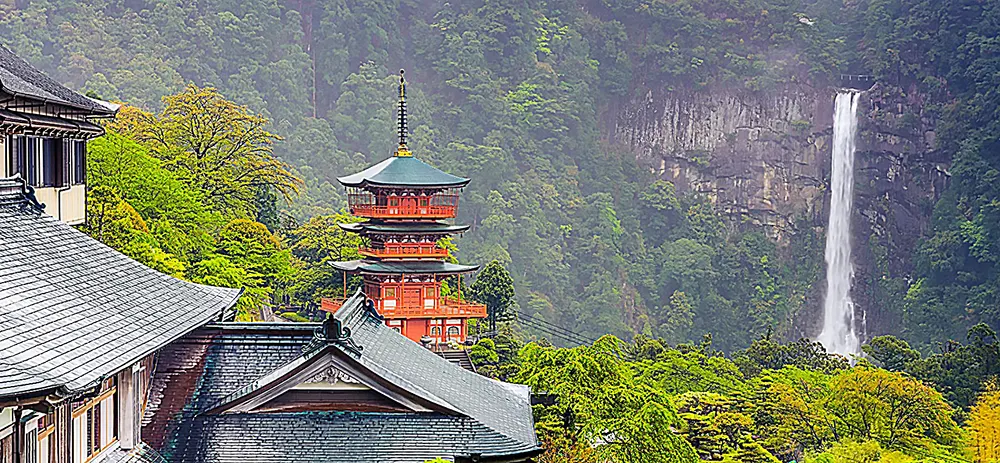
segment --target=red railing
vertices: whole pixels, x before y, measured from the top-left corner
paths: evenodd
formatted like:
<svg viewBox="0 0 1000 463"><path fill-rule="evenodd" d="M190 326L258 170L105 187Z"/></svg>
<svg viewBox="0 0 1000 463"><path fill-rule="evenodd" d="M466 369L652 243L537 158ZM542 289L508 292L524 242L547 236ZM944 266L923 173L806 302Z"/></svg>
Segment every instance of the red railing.
<svg viewBox="0 0 1000 463"><path fill-rule="evenodd" d="M458 194L440 194L428 196L380 196L364 193L349 194L349 204L352 214L360 217L373 218L455 218L458 206Z"/></svg>
<svg viewBox="0 0 1000 463"><path fill-rule="evenodd" d="M482 304L477 304L448 297L437 299L437 306L423 306L419 305L413 306L393 306L389 303L387 308L384 300L374 300L379 313L388 318L443 318L448 317L471 318L485 318L487 314L486 306ZM321 309L328 312L334 312L340 308L345 300L341 298L333 299L324 297L321 301ZM398 304L402 301L394 300Z"/></svg>
<svg viewBox="0 0 1000 463"><path fill-rule="evenodd" d="M360 254L366 256L382 258L411 258L415 257L438 258L445 258L449 256L449 251L434 244L430 243L385 243L383 247L363 247L358 250Z"/></svg>

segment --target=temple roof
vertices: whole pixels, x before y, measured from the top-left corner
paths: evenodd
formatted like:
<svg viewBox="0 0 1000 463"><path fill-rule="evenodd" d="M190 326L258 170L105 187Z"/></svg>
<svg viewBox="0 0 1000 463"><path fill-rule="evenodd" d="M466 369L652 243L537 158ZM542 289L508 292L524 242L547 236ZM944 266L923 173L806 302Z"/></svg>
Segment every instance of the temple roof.
<svg viewBox="0 0 1000 463"><path fill-rule="evenodd" d="M471 272L477 270L480 266L455 264L436 260L414 261L385 261L363 260L352 260L354 261L331 262L331 265L340 270L348 272L355 272L371 274L453 274Z"/></svg>
<svg viewBox="0 0 1000 463"><path fill-rule="evenodd" d="M237 289L211 287L182 281L149 268L108 247L66 224L43 214L19 180L0 179L0 334L0 399L36 397L52 394L70 394L96 386L104 379L205 323L219 318L234 305L241 291Z"/></svg>
<svg viewBox="0 0 1000 463"><path fill-rule="evenodd" d="M365 298L359 291L333 315L344 336L331 338L318 324L293 323L211 324L169 346L162 352L153 383L143 436L171 462L215 462L242 461L249 454L258 462L299 461L421 462L439 457L453 459L480 454L484 461L502 458L506 461L528 459L540 451L535 437L528 387L496 381L462 369L389 328L363 305ZM405 406L396 411L350 411L343 401L329 401L329 409L313 398L310 411L276 411L264 402L292 391L301 391L300 384L317 384L313 372L332 364L352 376L348 383L368 385ZM364 386L351 386L353 392Z"/></svg>
<svg viewBox="0 0 1000 463"><path fill-rule="evenodd" d="M366 222L342 223L337 224L344 230L351 232L360 233L364 232L371 233L398 234L421 233L433 233L448 234L459 233L467 231L470 227L469 225L456 225L438 221L432 222L381 222L370 221Z"/></svg>
<svg viewBox="0 0 1000 463"><path fill-rule="evenodd" d="M98 102L69 89L45 74L16 55L6 47L0 45L0 89L11 94L24 97L62 105L84 110L88 114L98 116L109 116L114 114L115 110L103 103Z"/></svg>
<svg viewBox="0 0 1000 463"><path fill-rule="evenodd" d="M456 176L446 173L412 156L393 156L356 174L338 178L339 182L348 187L362 187L369 186L392 187L462 187L468 184L470 179Z"/></svg>

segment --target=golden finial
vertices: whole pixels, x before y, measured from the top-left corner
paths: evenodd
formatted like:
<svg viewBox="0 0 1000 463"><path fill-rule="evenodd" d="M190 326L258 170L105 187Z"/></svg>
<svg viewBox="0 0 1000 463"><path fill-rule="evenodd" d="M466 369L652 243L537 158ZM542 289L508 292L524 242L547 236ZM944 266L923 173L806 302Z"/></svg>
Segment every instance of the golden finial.
<svg viewBox="0 0 1000 463"><path fill-rule="evenodd" d="M406 144L407 126L406 106L405 97L405 87L404 70L400 69L399 86L398 121L398 128L399 144L394 156L405 157L412 156L412 154L408 149Z"/></svg>

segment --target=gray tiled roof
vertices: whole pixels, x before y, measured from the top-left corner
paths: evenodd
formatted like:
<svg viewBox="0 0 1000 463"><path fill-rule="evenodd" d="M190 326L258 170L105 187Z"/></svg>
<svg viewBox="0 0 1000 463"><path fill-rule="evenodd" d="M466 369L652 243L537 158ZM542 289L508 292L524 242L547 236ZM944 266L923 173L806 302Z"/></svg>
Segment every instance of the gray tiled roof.
<svg viewBox="0 0 1000 463"><path fill-rule="evenodd" d="M359 291L338 310L335 316L351 329L352 339L365 349L357 360L371 370L407 390L421 390L445 401L456 409L501 433L522 442L536 444L530 401L530 391L527 386L505 383L484 377L453 364L391 329L382 322L368 315L361 307L364 295Z"/></svg>
<svg viewBox="0 0 1000 463"><path fill-rule="evenodd" d="M533 448L503 435L472 419L435 413L422 414L337 412L303 412L293 413L240 414L204 416L192 422L185 447L167 457L171 462L202 462L241 463L252 461L260 463L279 462L345 462L360 463L393 462L422 463L439 457L451 460L458 455L482 454L486 455L521 454Z"/></svg>
<svg viewBox="0 0 1000 463"><path fill-rule="evenodd" d="M241 290L199 285L179 280L152 270L57 220L41 213L25 201L16 201L17 194L10 180L0 179L0 334L0 397L21 396L50 392L71 393L85 389L198 327L217 318L235 303Z"/></svg>
<svg viewBox="0 0 1000 463"><path fill-rule="evenodd" d="M530 455L538 451L533 425L528 387L494 381L460 368L390 329L362 311L358 293L336 314L352 332L352 338L364 348L359 355L349 354L365 368L408 393L444 404L444 408L457 410L456 415L433 412L309 412L204 414L226 397L291 362L300 360L318 324L277 323L245 324L232 323L209 325L165 348L153 379L154 389L182 404L162 407L147 415L148 427L143 429L144 438L159 439L151 434L166 430L160 451L171 462L243 462L249 454L258 462L296 461L421 462L438 457ZM330 343L327 348L341 349L341 345Z"/></svg>
<svg viewBox="0 0 1000 463"><path fill-rule="evenodd" d="M0 89L15 94L86 110L94 114L109 115L115 113L111 109L71 90L43 73L16 55L4 46L0 45Z"/></svg>

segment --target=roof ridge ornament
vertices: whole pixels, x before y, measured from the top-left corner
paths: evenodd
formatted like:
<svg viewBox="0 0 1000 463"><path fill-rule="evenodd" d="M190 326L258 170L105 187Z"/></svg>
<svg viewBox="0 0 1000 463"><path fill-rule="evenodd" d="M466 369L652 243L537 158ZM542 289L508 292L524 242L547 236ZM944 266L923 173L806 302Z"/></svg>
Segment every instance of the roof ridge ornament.
<svg viewBox="0 0 1000 463"><path fill-rule="evenodd" d="M363 346L358 345L351 337L352 332L350 328L343 325L342 321L334 316L333 314L329 314L327 318L324 322L318 335L327 343L334 343L339 345L349 351L360 356L363 349Z"/></svg>
<svg viewBox="0 0 1000 463"><path fill-rule="evenodd" d="M412 154L409 150L406 144L407 128L406 103L405 98L405 88L404 69L400 69L399 76L399 91L398 114L398 130L399 144L394 156L399 157L412 157Z"/></svg>
<svg viewBox="0 0 1000 463"><path fill-rule="evenodd" d="M366 298L363 304L364 313L375 320L379 321L383 321L386 319L376 310L374 301L370 298Z"/></svg>

